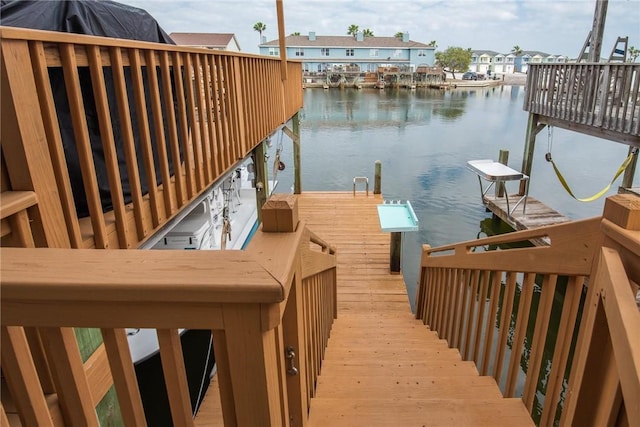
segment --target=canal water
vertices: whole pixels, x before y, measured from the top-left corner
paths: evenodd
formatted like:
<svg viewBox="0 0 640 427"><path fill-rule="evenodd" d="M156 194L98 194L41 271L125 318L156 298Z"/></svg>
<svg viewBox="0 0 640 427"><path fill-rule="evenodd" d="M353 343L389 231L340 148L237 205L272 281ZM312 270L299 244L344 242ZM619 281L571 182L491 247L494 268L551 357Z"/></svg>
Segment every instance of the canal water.
<svg viewBox="0 0 640 427"><path fill-rule="evenodd" d="M403 233L402 268L412 308L414 304L418 278L421 244L428 243L433 247L476 238L510 230L493 220L482 205L477 176L466 169L466 161L476 159L497 159L500 149L510 151L508 164L515 169L521 169L528 115L523 109L524 86L501 86L490 88L459 89L444 91L431 89L339 90L306 89L304 97L304 108L300 115L302 191L352 191L354 176L367 176L373 187L374 161L382 160L382 191L385 199L411 201L420 222L419 231ZM592 196L608 184L627 155L628 146L563 130L547 128L538 135L530 184L530 194L573 220L601 215L606 196L588 204L576 201L562 188L544 154L550 152L577 197ZM540 376L534 403L533 418L539 422L560 315L566 285L559 283L543 356L543 371ZM279 173L277 192L291 192L293 183L292 144L277 135L275 143L282 142L282 159L288 167ZM522 393L534 322L529 322L515 395ZM531 311L536 312L540 295L539 282L535 288ZM512 323L516 314L521 289L517 289ZM618 179L606 195L615 194L622 178ZM637 171L633 182L640 183L640 175ZM502 387L507 376L503 372ZM511 353L507 348L506 361Z"/></svg>
<svg viewBox="0 0 640 427"><path fill-rule="evenodd" d="M304 94L304 108L301 114L301 163L303 191L351 191L354 176L367 176L373 187L374 161L382 160L382 191L385 199L411 201L420 222L420 231L404 233L402 267L413 309L421 245L425 243L437 246L484 236L491 224L490 216L482 205L477 177L466 168L466 161L476 159L496 159L500 149L510 150L509 165L517 170L521 168L526 132L528 113L523 110L524 86L498 86L500 87L444 90L420 88L414 91L403 89L368 90L344 89L307 89ZM537 137L529 194L574 220L601 215L605 197L594 202L584 203L575 200L564 190L544 156L548 149L577 197L591 196L608 184L627 155L628 146L555 128L550 134L546 128ZM292 145L285 135L281 157L288 167L277 175L279 192L291 192L293 183ZM616 194L620 177L607 194ZM638 171L634 179L635 184L640 182ZM277 145L280 137L276 136L273 142Z"/></svg>

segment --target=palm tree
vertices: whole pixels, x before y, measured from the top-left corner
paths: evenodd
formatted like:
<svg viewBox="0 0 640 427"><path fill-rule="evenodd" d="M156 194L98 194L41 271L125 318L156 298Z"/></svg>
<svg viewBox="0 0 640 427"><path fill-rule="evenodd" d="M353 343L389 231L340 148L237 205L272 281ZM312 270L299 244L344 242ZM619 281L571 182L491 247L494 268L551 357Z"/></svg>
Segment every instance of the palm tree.
<svg viewBox="0 0 640 427"><path fill-rule="evenodd" d="M516 57L516 58L522 55L523 51L520 47L519 45L516 45L512 48L511 53L513 53ZM514 63L513 73L517 72L516 71L516 66L518 62L517 60L515 64Z"/></svg>
<svg viewBox="0 0 640 427"><path fill-rule="evenodd" d="M266 24L265 24L261 22L257 22L253 27L254 30L258 32L259 32L260 42L261 44L262 42L262 34L265 30L266 32Z"/></svg>
<svg viewBox="0 0 640 427"><path fill-rule="evenodd" d="M294 32L289 35L293 36L299 36L301 35L300 32Z"/></svg>
<svg viewBox="0 0 640 427"><path fill-rule="evenodd" d="M374 35L373 31L368 28L363 30L363 36L366 37L373 37Z"/></svg>
<svg viewBox="0 0 640 427"><path fill-rule="evenodd" d="M436 40L433 40L429 42L428 46L433 47L437 47L437 43Z"/></svg>
<svg viewBox="0 0 640 427"><path fill-rule="evenodd" d="M359 26L354 24L353 24L348 27L348 29L347 34L349 35L356 36L359 30Z"/></svg>
<svg viewBox="0 0 640 427"><path fill-rule="evenodd" d="M635 62L636 60L640 55L640 49L636 49L634 46L630 46L628 50L628 54L629 56L627 60L629 62Z"/></svg>
<svg viewBox="0 0 640 427"><path fill-rule="evenodd" d="M402 39L403 37L403 32L397 32L394 36L395 38L399 38Z"/></svg>

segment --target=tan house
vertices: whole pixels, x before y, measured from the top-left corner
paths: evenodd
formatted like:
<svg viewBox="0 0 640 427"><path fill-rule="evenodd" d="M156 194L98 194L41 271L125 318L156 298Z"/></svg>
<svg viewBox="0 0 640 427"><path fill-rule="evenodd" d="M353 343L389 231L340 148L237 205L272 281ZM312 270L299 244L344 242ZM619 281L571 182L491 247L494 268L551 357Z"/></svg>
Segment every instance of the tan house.
<svg viewBox="0 0 640 427"><path fill-rule="evenodd" d="M233 33L189 33L175 32L170 34L170 36L174 41L178 45L197 47L201 47L214 50L241 51L238 41Z"/></svg>

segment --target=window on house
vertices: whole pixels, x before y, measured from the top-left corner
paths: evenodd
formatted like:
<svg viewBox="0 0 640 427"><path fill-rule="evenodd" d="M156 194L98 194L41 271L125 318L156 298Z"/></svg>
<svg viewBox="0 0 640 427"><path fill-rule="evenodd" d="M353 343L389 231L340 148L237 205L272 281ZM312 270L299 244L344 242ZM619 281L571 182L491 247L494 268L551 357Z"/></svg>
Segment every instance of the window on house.
<svg viewBox="0 0 640 427"><path fill-rule="evenodd" d="M345 54L347 56L354 56L354 49L352 48L348 48L350 49L346 49Z"/></svg>
<svg viewBox="0 0 640 427"><path fill-rule="evenodd" d="M310 68L309 69L309 65L310 64L306 63L301 64L303 65L303 71L307 73L308 73Z"/></svg>
<svg viewBox="0 0 640 427"><path fill-rule="evenodd" d="M304 49L302 48L296 48L295 52L295 56L304 56Z"/></svg>
<svg viewBox="0 0 640 427"><path fill-rule="evenodd" d="M424 50L418 50L418 55L419 57L423 57L426 56L426 51Z"/></svg>
<svg viewBox="0 0 640 427"><path fill-rule="evenodd" d="M370 49L370 56L373 57L378 57L379 54L379 50L377 49Z"/></svg>
<svg viewBox="0 0 640 427"><path fill-rule="evenodd" d="M277 48L269 48L269 55L272 56L279 56L279 49Z"/></svg>
<svg viewBox="0 0 640 427"><path fill-rule="evenodd" d="M503 58L501 57L496 57L495 60L496 63L500 63L503 62Z"/></svg>
<svg viewBox="0 0 640 427"><path fill-rule="evenodd" d="M330 49L328 48L321 48L321 56L330 56Z"/></svg>
<svg viewBox="0 0 640 427"><path fill-rule="evenodd" d="M473 63L477 63L478 59L477 56L472 56L471 61Z"/></svg>
<svg viewBox="0 0 640 427"><path fill-rule="evenodd" d="M394 57L400 57L402 54L402 50L398 49L397 48L394 52Z"/></svg>

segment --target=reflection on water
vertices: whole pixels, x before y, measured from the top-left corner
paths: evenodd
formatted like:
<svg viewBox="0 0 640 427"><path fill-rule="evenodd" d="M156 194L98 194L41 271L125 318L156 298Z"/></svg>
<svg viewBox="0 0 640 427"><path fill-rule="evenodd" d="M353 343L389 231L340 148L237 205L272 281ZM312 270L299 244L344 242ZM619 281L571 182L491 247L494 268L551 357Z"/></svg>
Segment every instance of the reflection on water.
<svg viewBox="0 0 640 427"><path fill-rule="evenodd" d="M502 86L489 88L459 89L447 91L421 88L415 91L403 89L367 90L345 89L309 89L305 91L301 125L302 190L351 191L353 176L367 176L373 181L374 161L381 160L383 164L382 191L387 199L410 199L420 221L420 231L405 234L403 240L403 270L412 304L415 295L421 244L426 243L435 246L477 238L483 220L490 217L482 205L476 176L465 168L466 162L473 159L496 158L500 149L510 150L509 165L517 169L521 166L528 114L523 110L524 88L520 86ZM553 157L578 196L590 195L600 190L611 178L627 154L627 146L555 128L552 143ZM585 218L600 215L604 199L586 204L573 200L559 184L550 165L543 159L549 144L546 132L541 132L538 136L529 193L571 218ZM293 184L292 167L278 174L278 191L289 192ZM283 161L288 165L293 165L291 144L284 143ZM640 183L640 167L636 173L635 181Z"/></svg>

